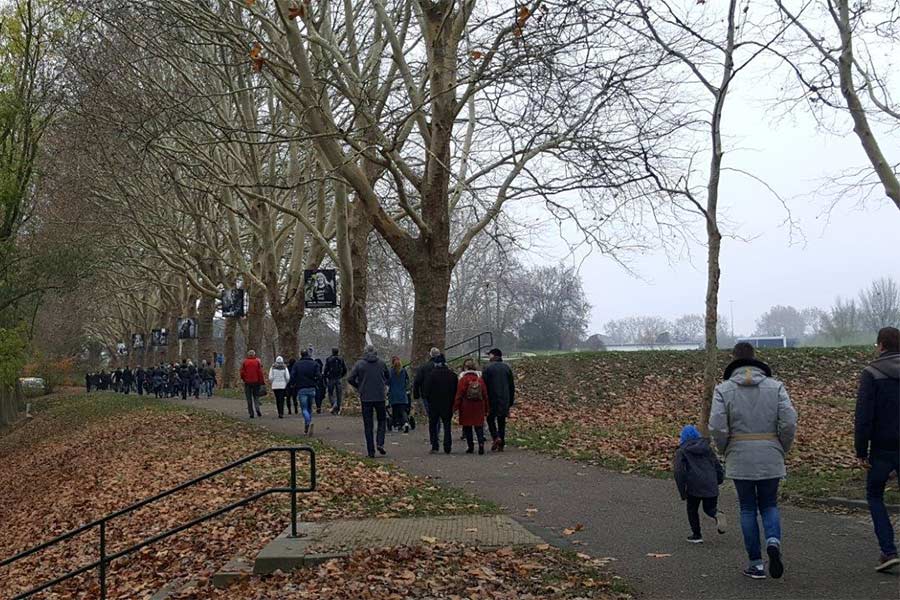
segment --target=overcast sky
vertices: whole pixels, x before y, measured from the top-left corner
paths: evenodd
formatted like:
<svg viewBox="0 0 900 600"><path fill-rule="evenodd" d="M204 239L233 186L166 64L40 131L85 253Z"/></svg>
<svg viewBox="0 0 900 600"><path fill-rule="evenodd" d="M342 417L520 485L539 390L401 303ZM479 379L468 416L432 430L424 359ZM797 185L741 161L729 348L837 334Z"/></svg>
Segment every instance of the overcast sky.
<svg viewBox="0 0 900 600"><path fill-rule="evenodd" d="M750 241L723 240L719 313L727 317L733 300L735 333L753 333L756 319L773 304L828 308L837 296L853 296L875 278L888 275L900 280L900 211L882 194L861 208L853 201L841 203L828 217L825 213L829 201L814 194L826 181L849 167L865 165L865 155L848 126L845 136L828 135L816 130L813 119L800 110L789 119L773 120L771 107L751 98L747 88L737 88L726 109L725 130L731 136L728 147L743 149L726 155L726 164L748 170L768 183L785 199L806 240L794 236L793 245L788 227L781 224L787 213L769 192L748 178L734 174L723 176L720 204L739 235ZM602 332L607 320L635 315L659 315L670 319L686 313L703 313L706 282L705 246L695 245L690 258L668 257L662 250L631 258L630 264L639 276L635 277L611 260L596 253L586 258L581 271L592 310L591 333ZM548 231L545 241L550 250L532 258L535 263L564 258L572 262L559 233ZM900 161L900 145L895 136L881 135L882 148L890 160Z"/></svg>

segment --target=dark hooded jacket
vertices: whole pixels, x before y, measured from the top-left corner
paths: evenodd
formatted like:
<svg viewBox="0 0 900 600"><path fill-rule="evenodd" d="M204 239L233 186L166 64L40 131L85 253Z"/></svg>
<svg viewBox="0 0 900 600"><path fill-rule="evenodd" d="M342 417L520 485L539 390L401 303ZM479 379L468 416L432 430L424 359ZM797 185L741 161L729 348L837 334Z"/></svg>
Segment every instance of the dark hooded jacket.
<svg viewBox="0 0 900 600"><path fill-rule="evenodd" d="M362 403L384 403L386 387L389 381L390 376L387 365L373 352L365 354L363 358L356 363L352 370L347 382L357 390Z"/></svg>
<svg viewBox="0 0 900 600"><path fill-rule="evenodd" d="M321 373L319 365L311 357L303 356L300 360L296 361L290 371L290 381L297 390L308 389L316 389Z"/></svg>
<svg viewBox="0 0 900 600"><path fill-rule="evenodd" d="M501 360L492 360L485 368L482 376L486 386L490 404L490 414L499 417L505 417L509 415L509 411L515 401L515 379L511 368Z"/></svg>
<svg viewBox="0 0 900 600"><path fill-rule="evenodd" d="M702 498L716 497L720 494L718 487L724 480L724 469L706 439L699 438L689 440L682 444L676 453L673 466L674 476L679 493L682 499L690 496Z"/></svg>
<svg viewBox="0 0 900 600"><path fill-rule="evenodd" d="M880 451L897 452L900 448L900 352L885 352L862 371L860 379L855 416L855 447L857 456L861 458L869 457L870 451Z"/></svg>
<svg viewBox="0 0 900 600"><path fill-rule="evenodd" d="M422 387L422 394L428 400L430 416L435 417L447 417L452 415L454 402L457 391L458 378L455 372L443 361L433 363L432 367L428 372Z"/></svg>
<svg viewBox="0 0 900 600"><path fill-rule="evenodd" d="M436 363L445 363L446 361L442 354L429 360L416 369L415 376L413 383L413 398L417 400L422 398L429 400L425 387L426 380L429 374L434 368Z"/></svg>

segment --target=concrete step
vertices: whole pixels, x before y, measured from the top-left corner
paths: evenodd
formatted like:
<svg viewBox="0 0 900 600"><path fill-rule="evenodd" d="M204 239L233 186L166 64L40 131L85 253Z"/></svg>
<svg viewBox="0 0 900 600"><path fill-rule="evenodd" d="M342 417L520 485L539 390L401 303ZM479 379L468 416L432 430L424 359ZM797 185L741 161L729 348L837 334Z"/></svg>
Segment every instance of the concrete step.
<svg viewBox="0 0 900 600"><path fill-rule="evenodd" d="M253 564L247 559L243 557L235 557L227 563L215 573L212 576L211 580L214 587L219 588L225 588L237 581L252 576L254 569Z"/></svg>
<svg viewBox="0 0 900 600"><path fill-rule="evenodd" d="M186 578L170 582L161 588L150 597L150 600L167 600L178 593L191 591L191 588L196 588L200 583L199 579L191 578Z"/></svg>

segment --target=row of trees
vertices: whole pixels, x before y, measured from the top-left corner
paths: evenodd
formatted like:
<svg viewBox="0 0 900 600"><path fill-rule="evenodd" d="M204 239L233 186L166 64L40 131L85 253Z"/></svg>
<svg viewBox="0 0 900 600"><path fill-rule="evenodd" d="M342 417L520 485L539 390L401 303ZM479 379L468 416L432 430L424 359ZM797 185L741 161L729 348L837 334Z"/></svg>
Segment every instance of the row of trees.
<svg viewBox="0 0 900 600"><path fill-rule="evenodd" d="M551 297L521 295L511 268L486 279L477 266L465 272L472 249L525 245L531 225L507 216L513 205L542 206L554 221L570 223L579 239L611 255L682 237L697 218L707 231L708 284L703 332L707 348L716 347L720 247L719 190L727 150L723 122L730 84L762 57L783 62L798 85L796 99L818 116L847 112L869 162L861 188L876 183L900 207L896 171L878 146L876 121L897 123L889 85L872 50L894 43L890 3L806 2L799 11L781 4L625 2L535 0L514 6L470 0L347 0L337 3L296 0L14 0L4 12L4 23L32 23L35 43L4 47L5 70L21 69L21 86L0 78L4 96L35 100L15 147L39 145L18 184L21 208L3 215L22 225L21 215L43 210L47 217L14 232L18 249L58 228L66 249L94 251L77 259L78 285L57 273L49 278L87 308L83 329L87 339L109 349L132 332L173 325L178 316L197 316L200 326L199 353L209 353L219 289L242 283L251 298L248 318L225 323L225 355L233 361L238 330L249 346L260 348L270 323L282 353L296 353L298 328L304 317L302 271L321 266L338 268L341 278L340 333L346 354L358 354L368 330L410 340L411 357L419 362L431 345L445 345L451 325L478 311L503 333L565 346L577 336L579 314ZM717 374L711 352L706 375L706 399ZM553 270L530 275L564 286ZM401 307L370 324L372 317L389 303ZM866 44L867 60L856 58L853 43Z"/></svg>

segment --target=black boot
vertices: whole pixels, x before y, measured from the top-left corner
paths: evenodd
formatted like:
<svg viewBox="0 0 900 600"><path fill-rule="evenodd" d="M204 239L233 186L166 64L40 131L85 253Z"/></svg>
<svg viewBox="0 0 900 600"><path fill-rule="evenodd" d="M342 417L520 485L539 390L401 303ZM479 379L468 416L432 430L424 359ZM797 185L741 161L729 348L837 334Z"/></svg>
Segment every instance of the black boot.
<svg viewBox="0 0 900 600"><path fill-rule="evenodd" d="M484 443L479 443L478 448L478 454L480 455L484 455L485 451L484 447Z"/></svg>

